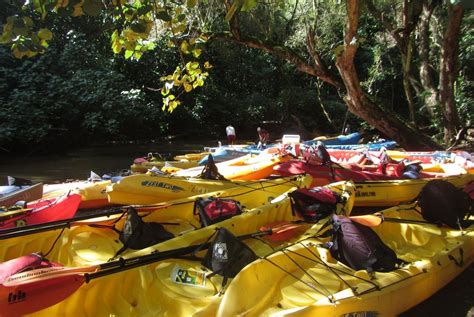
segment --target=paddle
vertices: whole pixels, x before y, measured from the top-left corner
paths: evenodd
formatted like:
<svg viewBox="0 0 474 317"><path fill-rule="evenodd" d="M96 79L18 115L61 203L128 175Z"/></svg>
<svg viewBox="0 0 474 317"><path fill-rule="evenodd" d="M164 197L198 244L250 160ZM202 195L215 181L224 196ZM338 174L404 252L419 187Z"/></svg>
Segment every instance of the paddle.
<svg viewBox="0 0 474 317"><path fill-rule="evenodd" d="M408 224L429 225L434 225L439 226L439 223L429 222L429 221L409 219L393 218L384 217L384 216L380 214L371 215L352 216L348 218L359 223L370 227L374 227L378 226L385 221L385 222L402 223ZM474 220L465 220L468 226L474 224ZM442 224L445 225L447 224Z"/></svg>
<svg viewBox="0 0 474 317"><path fill-rule="evenodd" d="M403 219L397 218L389 218L385 217L381 214L375 214L373 215L369 215L353 216L349 217L351 220L359 223L369 227L374 227L378 226L384 222L384 221L389 222L399 223L416 224L420 224L424 225L428 224L432 225L436 225L438 224L422 220Z"/></svg>
<svg viewBox="0 0 474 317"><path fill-rule="evenodd" d="M82 285L94 279L126 270L153 263L159 261L192 253L198 250L209 248L212 242L205 242L200 244L164 251L127 259L121 259L101 264L75 268L45 268L33 270L13 275L7 278L0 287L0 311L8 315L15 315L32 313L51 306L63 300L72 294ZM241 240L260 236L278 234L278 225L274 229L270 229L266 231L260 231L250 234L240 236L236 237ZM290 229L286 228L285 233Z"/></svg>
<svg viewBox="0 0 474 317"><path fill-rule="evenodd" d="M93 214L55 221L39 224L20 227L6 229L2 230L0 229L0 240L27 235L30 234L59 229L66 228L77 225L88 225L88 223L78 223L81 221L106 216L110 216L116 214L120 214L124 212L123 210L127 208L135 208L146 213L147 208L152 210L166 208L173 205L173 204L161 202L161 203L146 205L137 205L121 206L116 209L110 209L102 213ZM238 186L248 187L253 191L261 189L259 189L236 182ZM299 178L297 177L289 177L287 182L291 183ZM274 186L278 186L278 184L269 183L274 185L265 187L267 189ZM190 203L190 201L184 201L183 204ZM268 182L263 180L262 183L266 183ZM175 204L179 204L182 202L179 202Z"/></svg>
<svg viewBox="0 0 474 317"><path fill-rule="evenodd" d="M0 240L4 240L10 238L22 236L30 234L60 229L78 225L90 225L91 223L81 221L110 216L124 213L124 209L129 208L138 208L139 211L146 212L147 209L160 209L169 207L172 204L162 204L143 206L123 206L118 209L110 209L103 212L92 214L79 216L67 219L60 220L37 224L0 230ZM107 220L103 220L102 222L107 222Z"/></svg>
<svg viewBox="0 0 474 317"><path fill-rule="evenodd" d="M292 222L283 221L279 222L272 222L267 225L260 228L260 231L272 230L278 234L272 234L267 236L266 239L273 242L279 242L288 240L295 236L301 228L309 224L306 222Z"/></svg>
<svg viewBox="0 0 474 317"><path fill-rule="evenodd" d="M45 280L65 275L88 274L88 280L140 266L175 257L183 256L198 250L209 248L212 242L206 242L199 244L150 254L126 259L121 258L117 260L95 265L80 267L50 267L37 269L15 274L5 279L2 285L8 287L26 284L31 282L35 282L39 280ZM302 225L294 225L294 227L288 227L289 223L281 222L276 224L271 228L257 231L257 232L236 237L240 240L259 237L260 236L277 236L284 233L286 239L290 239L296 235L297 231L290 231ZM282 241L282 238L275 238L275 241Z"/></svg>

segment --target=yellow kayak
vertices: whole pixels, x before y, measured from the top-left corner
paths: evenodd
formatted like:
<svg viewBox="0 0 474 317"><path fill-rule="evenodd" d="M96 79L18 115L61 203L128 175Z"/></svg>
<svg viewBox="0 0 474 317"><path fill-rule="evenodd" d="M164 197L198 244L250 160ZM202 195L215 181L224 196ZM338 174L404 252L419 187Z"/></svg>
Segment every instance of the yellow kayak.
<svg viewBox="0 0 474 317"><path fill-rule="evenodd" d="M187 316L194 315L209 316L208 312L215 312L222 297L219 293L222 289L223 278L219 275L209 275L210 271L202 267L200 260L180 258L181 259L169 259L92 280L87 284L83 285L69 297L55 305L30 315L33 316L108 316L112 315L123 316L155 316L159 315L178 316ZM293 221L301 218L292 214L290 202L286 193L268 203L247 211L242 214L216 224L197 230L193 230L175 238L138 251L127 251L123 256L124 260L158 251L162 252L205 242L212 238L217 228L225 228L237 236L257 232L261 227L277 221ZM67 230L47 258L63 263L70 267L86 266L105 262L110 259L121 246L112 230L82 226L77 226ZM57 235L50 234L47 240L44 232L31 236L27 242L23 236L21 243L14 247L10 239L2 242L2 260L16 257L34 250L46 250ZM280 242L266 242L264 238L243 240L260 256L271 253L275 247L284 246L306 237L305 232L314 234L320 225L304 225L302 230L288 240ZM354 186L349 182L341 182L327 186L344 196L344 201L337 206L337 213L350 213L353 202ZM205 273L205 281L199 285L188 283L177 283L176 274L178 270L185 271L191 275ZM148 221L171 221L173 214L165 210L152 213L144 219ZM175 210L181 214L183 205L179 205ZM196 256L202 256L207 251L202 249ZM312 181L302 179L307 185ZM191 207L183 207L192 213ZM5 241L12 246L4 245ZM261 196L261 192L253 198ZM167 229L173 227L165 225Z"/></svg>
<svg viewBox="0 0 474 317"><path fill-rule="evenodd" d="M235 187L241 187L249 189L263 188L268 186L272 187L279 184L286 184L286 186L292 186L293 178L284 178L265 181L232 181L210 180L195 178L180 177L172 175L161 175L150 173L145 174L138 174L125 177L119 181L107 187L107 194L110 203L129 205L134 204L138 205L151 204L190 196L194 195L207 193L219 190L223 190Z"/></svg>
<svg viewBox="0 0 474 317"><path fill-rule="evenodd" d="M174 222L169 225L165 225L166 229L177 235L200 227L199 216L194 214L195 203L197 199L208 197L231 198L238 200L245 210L262 206L289 190L308 187L312 180L311 175L281 179L276 182L259 182L259 186L240 186L226 189L146 206L138 210L145 222ZM77 245L75 252L82 254L87 261L94 261L94 257L103 259L111 257L122 245L117 240L117 234L113 229L88 227L89 224L106 223L115 223L116 229L121 230L123 225L123 218L120 214L114 216L95 218L78 222L70 229L64 230L60 243L65 243L69 245ZM51 246L52 242L58 235L58 231L47 231L3 240L0 247L0 260L3 261L20 256L26 253L39 252L45 253ZM68 265L82 257L72 258L66 261ZM90 244L95 246L90 248L85 246L85 251L80 247ZM63 254L55 249L52 254ZM60 256L57 261L64 262Z"/></svg>
<svg viewBox="0 0 474 317"><path fill-rule="evenodd" d="M198 160L176 160L174 161L149 161L145 162L135 163L131 165L131 171L135 173L146 173L146 172L154 167L161 169L166 166L169 165L182 169L194 167L198 166Z"/></svg>
<svg viewBox="0 0 474 317"><path fill-rule="evenodd" d="M264 152L258 155L247 154L247 155L223 162L217 163L216 166L220 174L224 176L226 179L241 180L253 180L266 178L273 173L273 167L279 163L287 161L292 158L288 155L282 155L279 153L272 153ZM201 167L197 167L178 171L173 175L180 176L195 177L199 176L203 168Z"/></svg>
<svg viewBox="0 0 474 317"><path fill-rule="evenodd" d="M376 272L372 278L363 270L355 271L334 259L327 249L319 247L321 240L310 239L290 247L283 252L278 252L250 264L240 272L227 289L218 308L217 316L373 316L396 316L425 300L470 266L474 258L474 231L472 226L463 232L430 224L405 224L385 222L374 229L385 243L391 247L406 264L392 272L384 273ZM409 219L421 219L418 213L412 209L407 210L402 207L394 207L383 212L386 217Z"/></svg>
<svg viewBox="0 0 474 317"><path fill-rule="evenodd" d="M415 200L421 190L432 178L428 178L424 179L414 179L392 180L371 181L359 182L355 183L357 188L355 206L392 206L413 201ZM474 180L474 174L462 174L460 175L450 176L435 178L445 180L453 184L458 187L462 187Z"/></svg>
<svg viewBox="0 0 474 317"><path fill-rule="evenodd" d="M195 161L199 161L203 158L207 156L211 152L203 152L199 153L191 153L182 155L178 155L174 157L174 160L184 160Z"/></svg>

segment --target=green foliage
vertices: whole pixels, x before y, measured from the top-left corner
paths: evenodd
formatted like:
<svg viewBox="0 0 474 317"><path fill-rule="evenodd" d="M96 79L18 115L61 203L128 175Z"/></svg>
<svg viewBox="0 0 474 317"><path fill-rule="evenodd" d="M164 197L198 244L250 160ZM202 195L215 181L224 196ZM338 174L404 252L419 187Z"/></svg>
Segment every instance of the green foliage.
<svg viewBox="0 0 474 317"><path fill-rule="evenodd" d="M474 15L472 13L465 15L463 27L461 30L461 36L459 46L459 57L460 75L457 80L455 92L456 104L459 108L460 118L462 118L466 126L472 126L474 122L474 66L472 62L474 59L474 28L472 27L474 24Z"/></svg>
<svg viewBox="0 0 474 317"><path fill-rule="evenodd" d="M125 137L137 137L141 130L149 135L152 129L146 129L145 120L139 114L147 112L148 105L143 90L134 88L134 83L118 72L113 70L113 64L88 43L83 35L70 32L71 41L65 44L64 48L51 47L48 53L36 59L21 61L13 61L3 46L1 50L2 59L10 59L9 63L0 67L1 79L0 89L2 98L0 108L0 121L5 123L0 126L0 144L7 148L16 149L26 146L40 146L50 143L75 145L87 142ZM160 126L159 121L152 126Z"/></svg>
<svg viewBox="0 0 474 317"><path fill-rule="evenodd" d="M313 78L300 72L294 65L260 50L215 39L231 32L229 22L237 18L243 38L297 55L311 67L316 61L309 51L308 39L313 41L314 51L331 74L338 78L335 59L343 44L343 32L346 20L345 4L337 1L275 1L237 0L231 2L232 9L226 11L225 4L192 0L181 1L121 0L30 0L22 6L8 4L0 14L2 27L0 55L0 146L11 148L35 144L39 146L56 142L79 144L83 142L118 139L154 138L167 134L223 136L225 125L232 123L241 135L255 136L255 126L265 121L281 122L281 133L295 128L297 121L309 132L336 133L342 125L347 110L340 96L344 93L326 85L316 88ZM401 55L393 40L382 24L363 7L357 39L358 49L355 61L358 76L364 89L381 105L406 117L407 107L402 85ZM465 18L460 45L460 73L456 87L456 100L461 117L472 124L473 117L472 68L474 35L471 18ZM387 20L399 25L401 1L374 1ZM430 29L432 39L439 37L447 15L444 7L440 7ZM438 41L431 46L430 61L435 72L439 69L440 46ZM438 118L421 121L435 133L442 131L442 121ZM417 39L414 35L413 71L416 82L418 69ZM420 117L424 114L423 92L417 91L416 100ZM362 122L350 116L351 127L356 130ZM333 125L329 125L321 107L320 101L332 119ZM8 55L7 45L16 58Z"/></svg>

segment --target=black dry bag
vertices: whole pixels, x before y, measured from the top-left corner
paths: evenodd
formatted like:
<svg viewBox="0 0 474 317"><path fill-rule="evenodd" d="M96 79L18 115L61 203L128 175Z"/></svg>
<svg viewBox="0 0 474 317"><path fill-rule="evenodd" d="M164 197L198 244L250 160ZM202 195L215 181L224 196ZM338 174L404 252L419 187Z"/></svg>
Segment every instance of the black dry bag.
<svg viewBox="0 0 474 317"><path fill-rule="evenodd" d="M242 213L241 203L233 199L217 198L211 198L200 198L196 200L194 210L194 214L199 214L200 219L202 226L208 226L214 224Z"/></svg>
<svg viewBox="0 0 474 317"><path fill-rule="evenodd" d="M223 285L225 285L229 277L233 278L248 264L252 262L258 258L254 252L245 244L238 239L230 232L224 228L219 228L215 238L211 244L202 262L204 266L210 269L213 273L221 275L224 277Z"/></svg>
<svg viewBox="0 0 474 317"><path fill-rule="evenodd" d="M420 207L423 218L428 221L435 223L441 223L455 229L459 229L468 225L468 223L465 219L472 211L472 203L473 201L466 192L461 189L459 189L451 183L443 180L431 180L422 189L418 197L418 203Z"/></svg>
<svg viewBox="0 0 474 317"><path fill-rule="evenodd" d="M372 229L356 222L352 222L349 218L337 215L333 215L331 220L332 226L332 240L329 244L330 253L334 258L355 270L366 270L370 272L376 271L381 272L387 272L395 270L402 261L398 259L394 251L386 245Z"/></svg>
<svg viewBox="0 0 474 317"><path fill-rule="evenodd" d="M141 249L172 238L175 236L164 229L163 225L153 222L144 222L134 209L130 208L128 211L123 228L119 235L119 240L123 243L123 247L117 252L117 255L121 253L128 248L133 249Z"/></svg>
<svg viewBox="0 0 474 317"><path fill-rule="evenodd" d="M336 192L324 187L315 187L308 189L304 188L298 189L289 194L291 200L293 213L295 211L305 220L309 222L316 222L328 216L336 211L337 203L341 202L342 200L341 196Z"/></svg>

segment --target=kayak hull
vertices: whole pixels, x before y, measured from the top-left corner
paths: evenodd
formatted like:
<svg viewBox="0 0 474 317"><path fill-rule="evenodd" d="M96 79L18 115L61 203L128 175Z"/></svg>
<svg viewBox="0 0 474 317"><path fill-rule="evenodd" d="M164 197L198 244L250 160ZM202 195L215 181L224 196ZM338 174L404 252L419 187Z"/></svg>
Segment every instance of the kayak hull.
<svg viewBox="0 0 474 317"><path fill-rule="evenodd" d="M474 259L474 231L467 229L465 234L448 228L440 228L435 225L416 225L385 222L378 227L374 228L383 241L393 249L399 257L409 263L394 271L386 273L376 272L372 278L364 271L355 271L335 260L327 250L317 246L320 242L316 239L310 239L302 245L296 245L288 248L286 252L277 252L263 260L258 260L250 264L239 273L227 290L219 306L217 316L334 316L396 316L418 304L431 296L471 265ZM405 219L420 219L417 211L394 209L383 212L388 217L395 217ZM339 277L332 272L338 270ZM245 296L241 293L245 288ZM305 284L295 278L301 279Z"/></svg>

